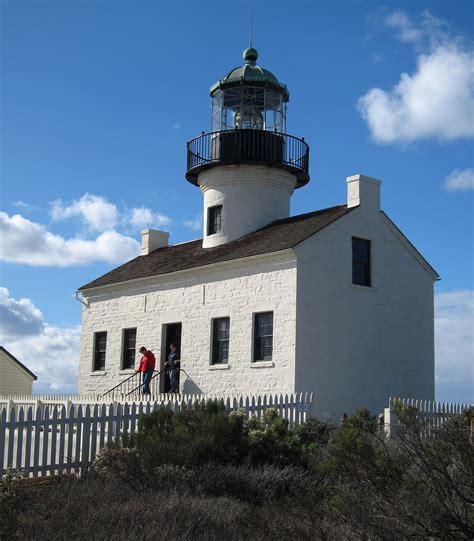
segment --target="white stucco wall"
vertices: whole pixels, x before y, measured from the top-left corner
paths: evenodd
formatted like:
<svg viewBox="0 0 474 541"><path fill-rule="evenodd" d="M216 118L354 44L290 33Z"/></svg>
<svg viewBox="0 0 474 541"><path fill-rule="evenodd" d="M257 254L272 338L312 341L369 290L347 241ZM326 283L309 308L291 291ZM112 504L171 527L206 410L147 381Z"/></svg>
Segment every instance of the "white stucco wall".
<svg viewBox="0 0 474 541"><path fill-rule="evenodd" d="M144 344L153 351L160 360L162 348L162 325L169 323L182 322L182 338L181 345L182 367L190 375L192 382L181 372L181 387L184 392L218 392L225 393L290 392L295 381L294 368L296 307L296 271L294 253L290 252L256 258L156 277L125 286L107 287L83 293L89 308L83 308L79 381L79 392L104 392L123 379L131 372L120 372L122 333L123 328L137 327L137 349ZM253 312L274 311L273 363L252 363ZM211 318L230 316L230 341L229 363L222 369L210 366ZM106 368L104 372L93 372L93 335L100 331L107 331Z"/></svg>
<svg viewBox="0 0 474 541"><path fill-rule="evenodd" d="M357 408L368 407L375 415L386 407L389 396L415 397L422 399L434 399L434 334L433 277L400 239L380 212L373 206L366 208L356 207L350 213L295 248L298 262L297 295L296 391L314 391L316 414L329 413L334 421L344 412L351 413ZM352 285L352 236L371 240L372 252L372 287Z"/></svg>
<svg viewBox="0 0 474 541"><path fill-rule="evenodd" d="M19 394L24 395L32 393L33 377L26 372L12 360L2 351L0 351L0 395L12 395Z"/></svg>
<svg viewBox="0 0 474 541"><path fill-rule="evenodd" d="M204 214L203 247L207 248L223 244L236 239L267 225L276 220L287 218L290 212L290 198L296 186L296 177L288 171L274 167L241 164L216 167L201 172L198 179L199 185L204 196ZM222 204L222 232L207 236L207 208Z"/></svg>

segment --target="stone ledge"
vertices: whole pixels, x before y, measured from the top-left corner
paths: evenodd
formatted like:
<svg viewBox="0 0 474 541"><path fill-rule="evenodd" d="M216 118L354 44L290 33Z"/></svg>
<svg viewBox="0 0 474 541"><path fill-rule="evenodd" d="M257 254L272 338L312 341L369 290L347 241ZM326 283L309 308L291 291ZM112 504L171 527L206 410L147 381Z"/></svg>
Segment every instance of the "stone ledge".
<svg viewBox="0 0 474 541"><path fill-rule="evenodd" d="M256 361L251 363L250 364L250 368L266 368L275 367L275 363L272 361Z"/></svg>
<svg viewBox="0 0 474 541"><path fill-rule="evenodd" d="M208 368L208 370L226 370L231 368L229 364L216 364L214 365L210 365Z"/></svg>
<svg viewBox="0 0 474 541"><path fill-rule="evenodd" d="M94 377L99 376L106 376L107 374L107 372L105 371L94 371L89 374Z"/></svg>

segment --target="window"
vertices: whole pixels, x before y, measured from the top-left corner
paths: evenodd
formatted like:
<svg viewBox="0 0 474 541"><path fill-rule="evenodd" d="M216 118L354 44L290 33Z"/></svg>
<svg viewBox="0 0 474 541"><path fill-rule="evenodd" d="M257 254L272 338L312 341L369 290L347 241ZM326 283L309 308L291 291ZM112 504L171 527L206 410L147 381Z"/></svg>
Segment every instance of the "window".
<svg viewBox="0 0 474 541"><path fill-rule="evenodd" d="M129 329L124 329L123 332L122 365L122 369L133 369L135 366L136 344L136 328L131 328Z"/></svg>
<svg viewBox="0 0 474 541"><path fill-rule="evenodd" d="M96 332L94 339L94 371L104 371L105 369L106 346L107 338L107 332Z"/></svg>
<svg viewBox="0 0 474 541"><path fill-rule="evenodd" d="M222 205L216 206L208 208L208 236L219 232L222 230Z"/></svg>
<svg viewBox="0 0 474 541"><path fill-rule="evenodd" d="M225 318L213 319L212 340L212 364L227 363L229 355L229 340L230 318Z"/></svg>
<svg viewBox="0 0 474 541"><path fill-rule="evenodd" d="M352 280L353 284L371 287L371 272L370 265L371 267L370 241L352 236Z"/></svg>
<svg viewBox="0 0 474 541"><path fill-rule="evenodd" d="M273 312L255 314L254 319L254 361L272 361L273 335Z"/></svg>

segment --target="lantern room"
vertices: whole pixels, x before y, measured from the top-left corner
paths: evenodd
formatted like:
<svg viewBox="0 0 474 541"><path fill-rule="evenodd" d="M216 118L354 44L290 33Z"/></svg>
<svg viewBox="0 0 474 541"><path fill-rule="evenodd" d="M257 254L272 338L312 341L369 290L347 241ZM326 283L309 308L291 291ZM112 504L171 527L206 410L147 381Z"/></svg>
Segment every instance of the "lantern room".
<svg viewBox="0 0 474 541"><path fill-rule="evenodd" d="M245 62L243 66L234 69L211 88L212 111L211 132L239 129L254 129L285 133L286 104L289 100L289 94L286 86L280 83L271 72L256 65L258 54L254 48L244 50L243 57Z"/></svg>
<svg viewBox="0 0 474 541"><path fill-rule="evenodd" d="M298 138L286 133L286 112L289 95L288 89L269 71L257 65L258 52L253 48L248 48L243 53L244 65L235 68L211 87L211 131L200 135L188 142L186 179L195 185L199 185L198 177L202 171L219 166L246 164L268 166L286 170L296 177L296 189L309 182L309 147L303 138Z"/></svg>

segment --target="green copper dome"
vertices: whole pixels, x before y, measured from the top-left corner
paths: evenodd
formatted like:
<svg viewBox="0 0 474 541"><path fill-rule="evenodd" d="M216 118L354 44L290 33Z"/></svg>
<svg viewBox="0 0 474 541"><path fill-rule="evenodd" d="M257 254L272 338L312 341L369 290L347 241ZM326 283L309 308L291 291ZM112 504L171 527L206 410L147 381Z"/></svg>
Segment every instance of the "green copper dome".
<svg viewBox="0 0 474 541"><path fill-rule="evenodd" d="M289 102L289 92L285 84L280 83L273 73L256 65L256 61L258 57L258 52L253 48L249 48L244 51L243 56L245 64L232 70L224 77L211 87L210 92L211 97L219 89L229 88L235 86L242 85L271 87L277 90L281 93L284 102Z"/></svg>

